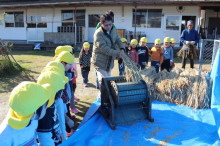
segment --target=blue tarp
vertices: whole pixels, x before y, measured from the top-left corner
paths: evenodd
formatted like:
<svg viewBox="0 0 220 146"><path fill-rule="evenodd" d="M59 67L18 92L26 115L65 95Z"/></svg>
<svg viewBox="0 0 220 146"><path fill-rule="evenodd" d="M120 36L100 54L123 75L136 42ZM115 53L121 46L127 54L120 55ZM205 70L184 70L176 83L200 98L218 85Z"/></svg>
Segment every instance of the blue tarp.
<svg viewBox="0 0 220 146"><path fill-rule="evenodd" d="M212 94L211 103L211 108L213 112L214 117L216 122L216 126L218 127L218 131L219 137L220 139L220 49L218 49L216 56L215 61L214 63L211 71L210 76L213 80Z"/></svg>
<svg viewBox="0 0 220 146"><path fill-rule="evenodd" d="M100 105L100 100L96 100L91 106L84 119L78 129L68 140L63 143L63 145L77 145L81 146L86 145L96 146L103 145L133 145L169 145L173 146L178 145L195 145L197 146L202 145L206 146L209 145L213 145L220 146L220 140L219 138L220 134L220 130L219 126L220 122L220 84L219 86L220 80L220 49L216 57L215 62L210 75L213 79L212 98L211 109L196 110L186 106L181 106L173 104L156 101L152 102L152 116L155 120L154 123L150 123L146 120L137 122L127 125L120 125L116 126L116 130L112 130L101 115L97 110Z"/></svg>

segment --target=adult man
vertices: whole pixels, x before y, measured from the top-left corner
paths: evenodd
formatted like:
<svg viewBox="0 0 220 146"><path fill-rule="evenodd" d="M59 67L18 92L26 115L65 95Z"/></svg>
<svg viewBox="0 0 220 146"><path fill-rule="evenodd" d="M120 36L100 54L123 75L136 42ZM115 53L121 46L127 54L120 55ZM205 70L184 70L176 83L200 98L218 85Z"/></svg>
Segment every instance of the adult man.
<svg viewBox="0 0 220 146"><path fill-rule="evenodd" d="M122 53L123 53L124 47L123 43L122 43L120 38L115 28L113 27L112 26L112 18L110 15L106 14L100 17L101 27L100 27L95 31L94 38L93 50L92 57L92 63L96 69L99 83L99 85L101 85L102 77L106 77L111 76L111 69L113 68L114 64L114 60L117 56L118 57L120 58ZM117 49L116 48L116 44L119 48L123 49L121 51Z"/></svg>
<svg viewBox="0 0 220 146"><path fill-rule="evenodd" d="M197 32L194 28L193 30L194 25L192 20L189 20L187 23L187 28L189 29L184 30L181 35L180 40L184 45L182 49L183 53L182 58L182 68L186 69L185 68L186 60L188 57L190 60L190 67L193 68L194 68L194 58L196 54L195 47L199 41L200 39L200 35L199 37L198 30Z"/></svg>

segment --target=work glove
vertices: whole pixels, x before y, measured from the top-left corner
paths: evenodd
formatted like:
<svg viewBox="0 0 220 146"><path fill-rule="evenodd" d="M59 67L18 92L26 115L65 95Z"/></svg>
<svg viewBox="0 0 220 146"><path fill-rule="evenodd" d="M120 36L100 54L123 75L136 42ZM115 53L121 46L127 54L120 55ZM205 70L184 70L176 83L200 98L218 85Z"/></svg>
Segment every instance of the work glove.
<svg viewBox="0 0 220 146"><path fill-rule="evenodd" d="M190 41L186 41L187 46L189 43L190 45Z"/></svg>
<svg viewBox="0 0 220 146"><path fill-rule="evenodd" d="M191 44L194 45L195 43L195 41L191 41Z"/></svg>

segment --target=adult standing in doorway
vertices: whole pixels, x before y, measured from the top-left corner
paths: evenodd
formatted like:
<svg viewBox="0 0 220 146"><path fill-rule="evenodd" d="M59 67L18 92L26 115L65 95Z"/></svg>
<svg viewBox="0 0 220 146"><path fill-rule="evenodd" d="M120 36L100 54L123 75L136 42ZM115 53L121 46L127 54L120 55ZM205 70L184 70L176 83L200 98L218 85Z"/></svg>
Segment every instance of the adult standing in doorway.
<svg viewBox="0 0 220 146"><path fill-rule="evenodd" d="M100 86L101 84L102 78L111 76L111 70L114 66L114 59L118 57L119 59L121 56L121 55L124 51L124 46L116 30L112 25L112 18L110 15L106 14L100 17L101 27L100 27L95 31L94 35L94 39L92 57L92 63L96 69L99 83ZM116 44L118 47L116 49ZM121 50L117 49L118 48L122 49Z"/></svg>
<svg viewBox="0 0 220 146"><path fill-rule="evenodd" d="M184 68L185 70L186 60L188 57L190 60L190 68L194 68L194 59L196 55L196 46L200 39L200 38L199 34L197 30L193 29L194 25L193 21L191 20L190 19L187 23L187 28L189 29L185 29L182 33L180 39L180 40L184 45L182 49L181 49L183 53L182 56L182 68Z"/></svg>

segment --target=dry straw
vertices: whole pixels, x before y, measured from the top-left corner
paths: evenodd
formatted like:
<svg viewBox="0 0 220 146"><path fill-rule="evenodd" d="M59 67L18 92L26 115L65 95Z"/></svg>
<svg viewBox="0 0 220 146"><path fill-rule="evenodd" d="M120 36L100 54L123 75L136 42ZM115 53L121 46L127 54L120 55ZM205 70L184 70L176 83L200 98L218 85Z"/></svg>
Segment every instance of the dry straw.
<svg viewBox="0 0 220 146"><path fill-rule="evenodd" d="M130 81L139 82L141 80L143 80L138 68L136 64L124 53L122 55L123 62L125 66L125 73L126 79L129 83Z"/></svg>
<svg viewBox="0 0 220 146"><path fill-rule="evenodd" d="M180 105L185 105L190 106L196 109L198 109L209 108L211 100L210 101L211 91L211 82L209 78L208 79L208 74L204 72L199 73L199 71L195 69L188 69L184 70L179 68L174 68L170 73L165 70L162 71L158 73L157 74L154 67L150 67L149 69L142 70L141 73L144 79L148 85L148 87L151 97L152 95L153 100L157 100L165 102L174 103Z"/></svg>

